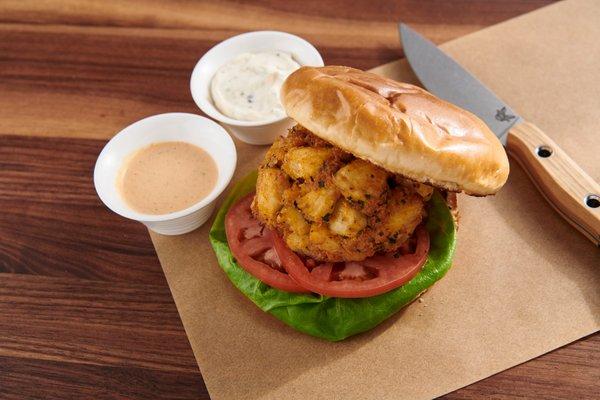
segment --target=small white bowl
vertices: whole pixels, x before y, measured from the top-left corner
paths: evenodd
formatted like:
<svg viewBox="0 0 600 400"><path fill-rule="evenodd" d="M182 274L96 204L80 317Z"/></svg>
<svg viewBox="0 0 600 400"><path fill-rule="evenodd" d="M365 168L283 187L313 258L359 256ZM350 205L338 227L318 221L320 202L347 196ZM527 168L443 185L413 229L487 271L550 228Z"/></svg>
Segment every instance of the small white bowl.
<svg viewBox="0 0 600 400"><path fill-rule="evenodd" d="M151 116L140 120L125 128L111 139L104 147L97 160L94 171L94 185L99 196L106 206L116 213L124 217L141 222L155 232L166 235L176 235L189 232L201 226L210 216L214 210L216 198L220 195L229 183L235 170L237 159L235 146L230 136L220 125L209 119L198 115L185 113L167 113ZM135 151L151 144L166 141L183 141L197 146L208 152L217 164L218 176L216 185L207 196L187 209L167 214L157 215L139 213L131 209L121 197L116 184L118 173L125 159Z"/></svg>
<svg viewBox="0 0 600 400"><path fill-rule="evenodd" d="M212 48L198 61L191 75L190 87L193 99L200 109L207 115L223 124L238 138L246 143L259 145L270 144L280 135L293 125L293 121L288 117L277 118L263 121L243 121L230 118L222 114L214 105L210 91L211 81L218 68L241 53L254 52L279 51L290 53L295 61L302 66L324 66L321 55L309 42L297 36L287 33L275 31L257 31L242 34L232 37L218 44Z"/></svg>

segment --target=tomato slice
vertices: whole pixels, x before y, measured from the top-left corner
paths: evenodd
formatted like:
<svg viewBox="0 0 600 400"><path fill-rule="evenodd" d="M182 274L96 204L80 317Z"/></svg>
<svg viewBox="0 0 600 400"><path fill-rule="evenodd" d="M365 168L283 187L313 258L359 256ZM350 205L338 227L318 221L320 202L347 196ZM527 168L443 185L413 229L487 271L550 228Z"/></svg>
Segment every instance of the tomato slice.
<svg viewBox="0 0 600 400"><path fill-rule="evenodd" d="M260 224L258 220L253 217L250 206L254 197L254 192L240 199L228 212L225 219L226 236L229 246L237 262L248 272L263 282L275 288L290 292L309 293L310 291L297 284L287 273L274 249L273 239L276 235L271 230Z"/></svg>
<svg viewBox="0 0 600 400"><path fill-rule="evenodd" d="M332 297L353 298L369 297L384 293L396 288L407 282L417 274L426 261L430 245L430 239L427 231L423 226L419 226L413 236L415 250L411 253L407 246L398 253L373 256L359 262L331 263L316 264L313 260L309 260L305 263L298 255L288 248L284 241L277 234L273 234L275 249L289 275L299 284L313 292Z"/></svg>

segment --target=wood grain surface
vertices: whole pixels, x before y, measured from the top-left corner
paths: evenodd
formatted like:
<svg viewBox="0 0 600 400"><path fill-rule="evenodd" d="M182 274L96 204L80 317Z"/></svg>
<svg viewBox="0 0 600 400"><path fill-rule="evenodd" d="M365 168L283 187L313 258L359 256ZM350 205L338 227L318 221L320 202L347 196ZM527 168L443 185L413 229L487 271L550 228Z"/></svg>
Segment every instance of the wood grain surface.
<svg viewBox="0 0 600 400"><path fill-rule="evenodd" d="M279 29L299 34L315 44L327 63L370 68L402 56L395 23L405 21L440 43L551 3L544 0L480 1L260 1L250 2L150 1L38 1L4 0L0 2L0 399L66 399L70 398L123 399L205 399L209 398L145 227L110 213L96 197L91 178L94 162L106 140L128 123L150 114L173 111L198 112L188 91L189 74L198 58L215 43L238 32L256 29ZM480 398L594 398L600 390L600 336L593 335L444 397L449 399Z"/></svg>

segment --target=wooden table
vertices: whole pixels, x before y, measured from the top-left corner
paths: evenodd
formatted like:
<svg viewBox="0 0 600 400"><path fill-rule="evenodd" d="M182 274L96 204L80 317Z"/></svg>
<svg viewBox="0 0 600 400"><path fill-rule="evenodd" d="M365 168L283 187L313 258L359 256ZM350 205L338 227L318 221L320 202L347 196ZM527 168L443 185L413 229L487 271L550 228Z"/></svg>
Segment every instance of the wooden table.
<svg viewBox="0 0 600 400"><path fill-rule="evenodd" d="M440 43L543 6L550 0L412 1L267 1L245 2L139 1L134 5L126 1L5 1L0 2L0 398L146 398L199 399L208 395L145 227L109 212L98 200L91 181L95 159L107 139L126 125L149 114L173 111L198 112L188 90L188 78L197 59L216 42L242 31L261 29L279 29L299 34L318 46L327 64L343 64L367 69L402 56L395 23L401 19ZM600 335L594 335L446 396L446 398L518 397L541 398L591 398L600 391Z"/></svg>

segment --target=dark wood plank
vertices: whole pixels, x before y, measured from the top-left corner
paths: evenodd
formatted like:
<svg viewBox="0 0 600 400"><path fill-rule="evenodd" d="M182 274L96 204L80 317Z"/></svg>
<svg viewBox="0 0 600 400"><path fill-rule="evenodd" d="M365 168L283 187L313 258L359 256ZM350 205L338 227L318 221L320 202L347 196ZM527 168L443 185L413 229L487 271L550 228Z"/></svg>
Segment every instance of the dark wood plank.
<svg viewBox="0 0 600 400"><path fill-rule="evenodd" d="M145 285L126 282L105 282L66 278L55 278L3 273L0 277L0 356L5 356L98 365L143 367L151 369L197 373L198 369L169 290L166 285Z"/></svg>
<svg viewBox="0 0 600 400"><path fill-rule="evenodd" d="M0 339L0 399L44 398L209 398L206 391L178 314L146 230L142 225L116 216L104 207L96 196L91 178L94 162L105 141L9 136L0 136L0 271Z"/></svg>
<svg viewBox="0 0 600 400"><path fill-rule="evenodd" d="M12 136L0 136L0 224L0 272L24 273L58 277L73 277L98 280L157 284L165 288L166 282L146 230L141 224L124 220L104 207L96 195L92 179L94 163L103 145L104 141L31 138Z"/></svg>
<svg viewBox="0 0 600 400"><path fill-rule="evenodd" d="M48 400L85 399L143 399L198 400L209 399L207 390L197 373L187 373L120 366L101 366L0 356L0 396L3 400L42 399Z"/></svg>

